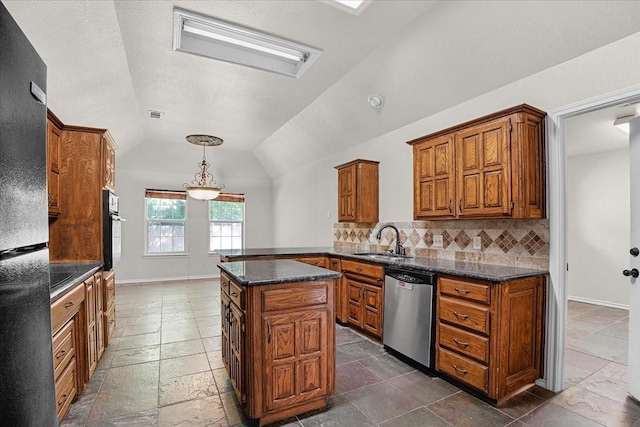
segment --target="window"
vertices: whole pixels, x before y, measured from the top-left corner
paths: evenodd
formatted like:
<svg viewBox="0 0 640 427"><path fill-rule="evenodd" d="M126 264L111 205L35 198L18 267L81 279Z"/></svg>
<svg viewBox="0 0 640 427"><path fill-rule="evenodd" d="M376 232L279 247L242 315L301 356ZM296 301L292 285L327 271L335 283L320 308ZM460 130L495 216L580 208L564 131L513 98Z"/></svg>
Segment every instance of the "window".
<svg viewBox="0 0 640 427"><path fill-rule="evenodd" d="M244 195L240 194L226 193L221 193L217 199L209 202L209 227L210 231L209 248L210 252L226 249L242 249L244 237Z"/></svg>
<svg viewBox="0 0 640 427"><path fill-rule="evenodd" d="M146 254L173 254L186 252L186 244L185 240L186 232L186 193L184 192L157 190L146 190L145 195L146 229Z"/></svg>

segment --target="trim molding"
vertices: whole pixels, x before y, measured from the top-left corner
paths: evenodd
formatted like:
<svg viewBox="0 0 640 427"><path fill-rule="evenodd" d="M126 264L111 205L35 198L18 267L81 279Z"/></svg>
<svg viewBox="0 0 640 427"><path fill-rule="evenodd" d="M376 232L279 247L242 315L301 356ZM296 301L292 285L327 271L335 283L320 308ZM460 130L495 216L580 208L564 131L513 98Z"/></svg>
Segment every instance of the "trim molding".
<svg viewBox="0 0 640 427"><path fill-rule="evenodd" d="M145 283L186 280L216 279L219 279L219 274L217 275L200 275L184 276L152 278L127 279L121 280L116 279L116 285L125 284L137 284L141 285Z"/></svg>
<svg viewBox="0 0 640 427"><path fill-rule="evenodd" d="M566 267L567 263L566 234L565 172L566 166L564 127L564 120L578 115L640 99L640 84L554 109L547 115L547 151L548 213L550 221L550 246L549 283L547 305L547 320L544 380L551 391L558 392L562 390L563 368L564 362L567 307L566 282Z"/></svg>
<svg viewBox="0 0 640 427"><path fill-rule="evenodd" d="M609 307L618 309L629 310L629 305L614 303L610 302L591 299L587 298L572 296L568 296L567 300L586 303L605 307Z"/></svg>

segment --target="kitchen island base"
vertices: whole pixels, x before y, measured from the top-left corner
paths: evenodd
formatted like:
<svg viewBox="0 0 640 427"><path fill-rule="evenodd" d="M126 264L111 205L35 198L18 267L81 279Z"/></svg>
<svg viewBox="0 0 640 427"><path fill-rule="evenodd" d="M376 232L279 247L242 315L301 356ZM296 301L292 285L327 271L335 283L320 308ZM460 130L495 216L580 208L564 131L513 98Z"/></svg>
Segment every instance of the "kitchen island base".
<svg viewBox="0 0 640 427"><path fill-rule="evenodd" d="M260 426L314 410L326 408L326 399L335 392L335 334L333 293L336 279L341 274L320 268L292 261L249 261L223 264L221 276L222 347L222 358L236 394L248 417L257 420ZM281 274L283 269L298 270L291 278L300 277L298 281L279 283L276 277L272 283L263 283L244 280L252 268L277 270ZM242 275L233 274L237 266Z"/></svg>

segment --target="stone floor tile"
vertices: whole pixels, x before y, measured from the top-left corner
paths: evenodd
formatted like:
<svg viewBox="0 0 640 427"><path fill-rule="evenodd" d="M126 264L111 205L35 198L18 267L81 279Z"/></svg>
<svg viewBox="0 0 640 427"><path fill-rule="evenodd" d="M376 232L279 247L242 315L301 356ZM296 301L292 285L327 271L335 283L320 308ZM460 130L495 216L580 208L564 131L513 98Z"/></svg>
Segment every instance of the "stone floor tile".
<svg viewBox="0 0 640 427"><path fill-rule="evenodd" d="M315 411L298 417L301 423L305 427L333 427L354 426L375 426L374 422L368 418L365 414L346 398L342 395L334 395L328 399L328 405L327 410Z"/></svg>
<svg viewBox="0 0 640 427"><path fill-rule="evenodd" d="M123 350L140 347L145 347L160 344L160 332L156 332L154 333L146 334L130 336L120 338L120 340L117 345L116 350Z"/></svg>
<svg viewBox="0 0 640 427"><path fill-rule="evenodd" d="M388 383L399 389L403 392L411 396L423 405L427 405L436 401L460 392L458 388L437 377L431 377L419 371L414 371L409 373L392 378L386 381Z"/></svg>
<svg viewBox="0 0 640 427"><path fill-rule="evenodd" d="M189 426L226 427L230 424L227 421L225 413L220 397L218 395L201 399L197 399L159 408L158 413L158 427Z"/></svg>
<svg viewBox="0 0 640 427"><path fill-rule="evenodd" d="M141 364L109 368L89 416L89 421L103 421L124 415L153 409L157 407L158 400L159 362L151 362Z"/></svg>
<svg viewBox="0 0 640 427"><path fill-rule="evenodd" d="M164 344L173 342L184 341L192 340L201 338L199 331L197 327L185 328L177 327L179 328L169 327L165 327L163 326L161 334L161 343Z"/></svg>
<svg viewBox="0 0 640 427"><path fill-rule="evenodd" d="M502 404L498 409L511 417L516 419L530 412L544 404L548 400L528 392L524 392L513 397Z"/></svg>
<svg viewBox="0 0 640 427"><path fill-rule="evenodd" d="M157 346L141 347L116 351L110 366L115 367L135 364L160 360L160 345L155 345Z"/></svg>
<svg viewBox="0 0 640 427"><path fill-rule="evenodd" d="M336 365L347 363L354 361L353 359L338 347L336 347Z"/></svg>
<svg viewBox="0 0 640 427"><path fill-rule="evenodd" d="M522 422L527 426L532 427L548 427L555 426L562 427L566 426L585 427L601 427L602 425L562 407L556 405L548 402L518 420Z"/></svg>
<svg viewBox="0 0 640 427"><path fill-rule="evenodd" d="M199 399L219 394L211 372L209 371L184 376L161 380L158 395L158 405L161 407L177 403L195 399Z"/></svg>
<svg viewBox="0 0 640 427"><path fill-rule="evenodd" d="M233 391L225 392L220 394L221 401L225 411L229 425L232 426L240 425L240 424L244 425L249 423L249 420L244 412Z"/></svg>
<svg viewBox="0 0 640 427"><path fill-rule="evenodd" d="M216 351L217 350L221 350L222 346L221 336L216 336L212 337L207 337L202 339L203 344L206 352Z"/></svg>
<svg viewBox="0 0 640 427"><path fill-rule="evenodd" d="M635 409L640 410L640 405L629 397L627 390L627 366L612 362L606 366L578 384L579 387L589 391L608 398L617 402L622 403Z"/></svg>
<svg viewBox="0 0 640 427"><path fill-rule="evenodd" d="M173 321L191 319L195 318L194 317L191 309L188 310L168 313L163 313L162 316L162 322L165 323L169 323Z"/></svg>
<svg viewBox="0 0 640 427"><path fill-rule="evenodd" d="M91 422L85 425L87 427L153 427L158 426L158 408L131 414L100 422Z"/></svg>
<svg viewBox="0 0 640 427"><path fill-rule="evenodd" d="M362 336L351 329L340 325L336 325L336 345L339 345L351 342L362 340L363 338Z"/></svg>
<svg viewBox="0 0 640 427"><path fill-rule="evenodd" d="M160 379L162 380L175 377L179 377L200 372L210 371L211 369L205 352L197 354L161 360L160 363Z"/></svg>
<svg viewBox="0 0 640 427"><path fill-rule="evenodd" d="M410 395L386 383L381 382L354 390L343 394L346 398L371 419L374 423L379 424L415 409L422 405Z"/></svg>
<svg viewBox="0 0 640 427"><path fill-rule="evenodd" d="M224 368L224 364L222 360L222 355L220 350L215 350L217 351L208 352L206 353L209 363L210 367L212 370Z"/></svg>
<svg viewBox="0 0 640 427"><path fill-rule="evenodd" d="M158 332L160 331L160 322L153 322L146 324L131 324L127 323L127 325L124 329L122 336L126 336L146 334Z"/></svg>
<svg viewBox="0 0 640 427"><path fill-rule="evenodd" d="M360 388L361 387L383 381L382 378L377 375L358 362L352 362L336 366L336 393L343 393Z"/></svg>
<svg viewBox="0 0 640 427"><path fill-rule="evenodd" d="M428 405L427 408L449 423L456 426L462 425L471 427L474 426L505 426L515 419L499 411L495 408L479 400L464 392L460 392Z"/></svg>
<svg viewBox="0 0 640 427"><path fill-rule="evenodd" d="M393 377L413 371L415 369L391 355L387 354L368 358L360 360L361 365L362 364L377 375L384 379L388 379Z"/></svg>
<svg viewBox="0 0 640 427"><path fill-rule="evenodd" d="M205 353L203 342L199 339L195 339L193 340L181 341L169 343L161 344L161 359L166 359L184 356L201 353Z"/></svg>
<svg viewBox="0 0 640 427"><path fill-rule="evenodd" d="M573 386L552 399L551 402L555 404L606 426L623 426L632 425L636 420L640 419L640 410L635 409L620 403L594 393L577 386Z"/></svg>
<svg viewBox="0 0 640 427"><path fill-rule="evenodd" d="M592 373L604 367L610 363L610 361L582 352L577 351L572 349L565 349L565 365L573 366Z"/></svg>
<svg viewBox="0 0 640 427"><path fill-rule="evenodd" d="M408 412L379 425L382 427L423 427L427 426L432 427L446 427L451 425L440 418L428 409L424 407L421 407L412 411Z"/></svg>
<svg viewBox="0 0 640 427"><path fill-rule="evenodd" d="M612 361L621 356L628 350L628 345L627 340L620 339L605 335L597 334L593 334L577 341L570 345L571 349L579 351Z"/></svg>
<svg viewBox="0 0 640 427"><path fill-rule="evenodd" d="M371 341L365 339L353 342L339 345L340 350L344 351L348 355L355 360L363 359L374 356L385 354L385 351L381 344L374 343Z"/></svg>

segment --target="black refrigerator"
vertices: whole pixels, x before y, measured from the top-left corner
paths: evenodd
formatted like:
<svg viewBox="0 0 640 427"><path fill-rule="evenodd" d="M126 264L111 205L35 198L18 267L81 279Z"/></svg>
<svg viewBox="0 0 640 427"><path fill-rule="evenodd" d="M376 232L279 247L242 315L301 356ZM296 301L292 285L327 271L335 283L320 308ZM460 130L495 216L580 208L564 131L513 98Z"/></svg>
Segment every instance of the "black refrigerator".
<svg viewBox="0 0 640 427"><path fill-rule="evenodd" d="M48 244L48 209L46 145L46 65L8 12L4 5L0 2L0 348L0 417L2 425L47 427L58 425L56 406L52 348Z"/></svg>

